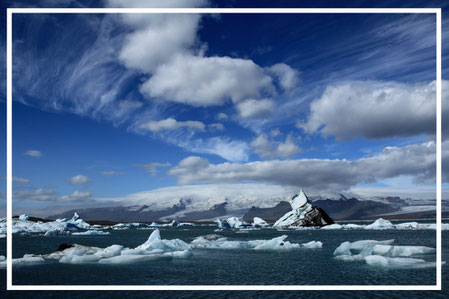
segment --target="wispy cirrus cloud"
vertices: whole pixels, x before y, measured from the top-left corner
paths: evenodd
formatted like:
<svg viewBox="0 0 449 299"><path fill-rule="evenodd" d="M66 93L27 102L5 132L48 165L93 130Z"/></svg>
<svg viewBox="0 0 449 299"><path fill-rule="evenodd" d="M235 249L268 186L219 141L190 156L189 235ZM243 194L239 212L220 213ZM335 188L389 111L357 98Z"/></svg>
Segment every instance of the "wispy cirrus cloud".
<svg viewBox="0 0 449 299"><path fill-rule="evenodd" d="M41 155L43 155L41 151L35 150L28 150L23 154L25 155L36 158L39 158L43 156Z"/></svg>
<svg viewBox="0 0 449 299"><path fill-rule="evenodd" d="M139 164L135 164L135 166L143 168L147 171L153 176L154 176L157 174L158 170L158 168L171 166L171 164L169 163L165 163L151 162L153 163Z"/></svg>

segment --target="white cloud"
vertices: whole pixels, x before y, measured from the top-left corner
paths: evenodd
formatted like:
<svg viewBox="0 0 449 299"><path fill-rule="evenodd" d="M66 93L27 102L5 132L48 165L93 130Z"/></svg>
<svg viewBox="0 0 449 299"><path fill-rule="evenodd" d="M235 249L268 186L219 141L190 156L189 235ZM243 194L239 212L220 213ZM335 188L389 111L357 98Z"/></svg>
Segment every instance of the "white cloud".
<svg viewBox="0 0 449 299"><path fill-rule="evenodd" d="M155 98L162 98L168 101L182 103L194 106L208 106L221 105L231 99L235 103L248 98L259 98L265 93L273 93L273 86L270 77L265 74L262 68L250 60L240 59L235 59L228 57L209 57L189 55L177 55L167 63L159 67L150 79L141 86L141 92Z"/></svg>
<svg viewBox="0 0 449 299"><path fill-rule="evenodd" d="M220 120L224 120L228 119L228 115L224 113L220 112L219 114L218 112L217 119Z"/></svg>
<svg viewBox="0 0 449 299"><path fill-rule="evenodd" d="M382 179L396 177L402 175L409 175L413 177L415 183L429 183L434 181L435 173L435 143L430 143L410 145L402 148L394 147L387 147L377 155L353 161L343 160L318 159L278 160L250 162L245 164L233 163L211 164L205 159L197 157L189 157L183 160L175 167L169 170L169 174L177 177L180 184L199 183L259 182L299 187L315 191L319 190L342 191L361 183L371 183ZM443 153L444 167L449 166L449 142L445 142ZM448 182L449 176L444 176L443 181Z"/></svg>
<svg viewBox="0 0 449 299"><path fill-rule="evenodd" d="M158 132L167 130L172 131L170 130L175 130L181 128L187 128L191 130L198 131L205 131L205 126L202 122L196 121L178 121L172 118L166 118L168 119L157 121L149 121L140 125L140 128L148 130L152 132Z"/></svg>
<svg viewBox="0 0 449 299"><path fill-rule="evenodd" d="M85 184L91 181L88 177L80 174L66 180L71 184L76 185L78 185Z"/></svg>
<svg viewBox="0 0 449 299"><path fill-rule="evenodd" d="M17 177L13 176L12 179L13 182L15 183L26 184L30 183L30 180L28 179Z"/></svg>
<svg viewBox="0 0 449 299"><path fill-rule="evenodd" d="M306 123L298 123L298 127L302 128L307 133L320 133L325 136L335 136L337 140L347 140L359 137L372 138L385 138L399 136L405 137L421 134L435 134L436 104L435 81L428 84L404 84L389 82L363 81L355 81L327 87L321 97L310 104L310 115ZM449 115L449 81L443 81L443 115Z"/></svg>
<svg viewBox="0 0 449 299"><path fill-rule="evenodd" d="M247 143L243 141L238 140L234 140L224 137L215 137L207 139L195 139L177 140L172 142L180 147L185 149L190 152L196 153L217 155L221 157L226 160L233 162L237 162L248 161L248 154L249 148Z"/></svg>
<svg viewBox="0 0 449 299"><path fill-rule="evenodd" d="M89 192L82 192L75 190L72 194L63 196L59 198L58 197L58 201L62 201L64 202L71 201L84 201L91 198L91 193Z"/></svg>
<svg viewBox="0 0 449 299"><path fill-rule="evenodd" d="M226 128L222 125L224 124L218 123L211 123L213 124L209 124L208 127L210 131L222 131Z"/></svg>
<svg viewBox="0 0 449 299"><path fill-rule="evenodd" d="M15 192L13 195L13 199L25 199L39 201L54 201L56 198L56 192L52 190L41 189L37 189L33 191L23 191Z"/></svg>
<svg viewBox="0 0 449 299"><path fill-rule="evenodd" d="M100 173L103 175L120 175L124 174L124 172L114 171L101 171Z"/></svg>
<svg viewBox="0 0 449 299"><path fill-rule="evenodd" d="M31 157L40 158L42 156L42 152L41 152L37 150L28 150L23 154Z"/></svg>
<svg viewBox="0 0 449 299"><path fill-rule="evenodd" d="M244 119L253 118L265 118L273 115L276 110L275 107L275 103L273 100L267 99L255 100L257 99L248 99L241 102L236 105L237 110L240 118Z"/></svg>
<svg viewBox="0 0 449 299"><path fill-rule="evenodd" d="M276 79L283 90L287 91L291 91L297 89L300 83L300 72L283 63L279 63L267 68L266 67L267 72L272 75Z"/></svg>
<svg viewBox="0 0 449 299"><path fill-rule="evenodd" d="M156 175L159 167L168 167L172 165L169 163L157 163L157 162L155 163L137 164L136 165L136 166L141 167L148 171L149 172L154 176Z"/></svg>
<svg viewBox="0 0 449 299"><path fill-rule="evenodd" d="M287 158L292 156L298 153L302 152L301 148L295 144L294 139L291 135L288 135L284 142L276 141L269 138L267 134L263 133L252 140L251 144L250 144L256 154L257 153L261 158L268 159L272 159L278 157ZM279 130L274 130L271 135L275 137L281 134Z"/></svg>

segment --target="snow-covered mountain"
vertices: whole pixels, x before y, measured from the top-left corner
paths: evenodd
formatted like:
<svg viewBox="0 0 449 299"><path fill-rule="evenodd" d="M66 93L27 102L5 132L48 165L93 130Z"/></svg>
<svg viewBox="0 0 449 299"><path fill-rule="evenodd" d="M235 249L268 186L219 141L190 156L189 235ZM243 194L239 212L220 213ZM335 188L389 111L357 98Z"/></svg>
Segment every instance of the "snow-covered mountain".
<svg viewBox="0 0 449 299"><path fill-rule="evenodd" d="M76 211L86 220L104 220L124 222L131 221L170 221L174 219L183 221L194 220L213 220L219 217L244 217L245 221L251 222L255 216L270 221L274 221L278 219L291 209L287 201L300 190L278 186L262 184L224 184L222 185L195 185L171 187L131 194L123 197L99 199L111 203L111 206L80 209L75 209L55 215L46 215L53 219L71 216ZM422 200L404 199L397 197L373 197L369 199L349 198L342 194L332 195L309 195L310 202L326 211L333 220L355 219L380 216L392 216L396 215L411 216L430 216L435 215L435 200ZM445 201L442 206L449 207L449 202Z"/></svg>

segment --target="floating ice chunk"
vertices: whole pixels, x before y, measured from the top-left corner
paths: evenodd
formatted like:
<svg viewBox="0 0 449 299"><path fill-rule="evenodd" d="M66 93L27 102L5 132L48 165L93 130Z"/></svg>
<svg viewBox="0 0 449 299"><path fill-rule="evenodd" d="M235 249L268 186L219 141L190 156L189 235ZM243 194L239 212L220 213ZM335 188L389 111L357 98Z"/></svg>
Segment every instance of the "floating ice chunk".
<svg viewBox="0 0 449 299"><path fill-rule="evenodd" d="M347 241L342 243L341 243L339 247L336 248L333 254L335 256L344 256L342 255L351 256L352 254L350 250L351 248L351 243Z"/></svg>
<svg viewBox="0 0 449 299"><path fill-rule="evenodd" d="M102 259L98 262L101 264L126 264L140 262L144 262L157 260L166 259L171 259L172 257L168 255L159 254L155 254L153 255L122 255L104 259Z"/></svg>
<svg viewBox="0 0 449 299"><path fill-rule="evenodd" d="M353 243L347 242L343 242L334 252L335 258L344 261L350 261L365 260L367 264L372 265L393 268L418 268L435 267L435 263L431 262L426 262L422 259L410 258L410 256L434 253L436 249L424 246L401 246L391 245L394 240L377 241L373 240L361 240ZM352 254L351 250L360 251L356 256Z"/></svg>
<svg viewBox="0 0 449 299"><path fill-rule="evenodd" d="M219 229L225 229L230 228L230 226L227 222L226 220L216 219L215 218L215 222L216 222Z"/></svg>
<svg viewBox="0 0 449 299"><path fill-rule="evenodd" d="M309 241L311 242L301 244L302 247L312 249L321 248L323 247L323 243L319 241Z"/></svg>
<svg viewBox="0 0 449 299"><path fill-rule="evenodd" d="M248 224L237 217L231 217L226 220L230 227L233 228L242 228L248 226Z"/></svg>
<svg viewBox="0 0 449 299"><path fill-rule="evenodd" d="M285 235L282 235L282 236L266 241L254 247L254 250L288 250L300 248L300 245L295 243L290 243L289 241L285 241L285 239L289 236Z"/></svg>
<svg viewBox="0 0 449 299"><path fill-rule="evenodd" d="M41 257L25 257L21 258L16 258L12 259L12 265L15 266L22 266L40 264L45 262L45 260ZM6 259L4 256L0 256L2 257L0 261L0 269L6 268Z"/></svg>
<svg viewBox="0 0 449 299"><path fill-rule="evenodd" d="M190 250L190 246L185 242L179 239L167 240L161 239L160 232L156 228L152 233L146 242L139 246L133 249L126 250L126 253L123 254L138 254L144 251L150 251L155 249L159 249L165 252L170 252L179 251Z"/></svg>
<svg viewBox="0 0 449 299"><path fill-rule="evenodd" d="M73 235L109 235L110 233L111 232L106 232L99 230L86 230L88 231L80 232L75 232L71 234Z"/></svg>
<svg viewBox="0 0 449 299"><path fill-rule="evenodd" d="M285 240L288 236L286 235L267 240L255 240L245 241L229 240L226 238L219 235L207 235L198 237L191 242L191 246L194 248L213 249L243 249L266 250L287 250L300 248L302 246L300 244L292 243ZM302 245L306 248L318 248L322 246L321 242L313 241Z"/></svg>
<svg viewBox="0 0 449 299"><path fill-rule="evenodd" d="M161 225L155 222L152 222L150 225L152 227L156 227Z"/></svg>
<svg viewBox="0 0 449 299"><path fill-rule="evenodd" d="M423 259L407 258L402 258L398 257L394 258L390 257L386 257L378 255L373 255L365 257L366 263L370 265L377 266L392 268L399 268L416 269L433 267L437 266L435 262L427 262ZM441 263L445 265L445 262Z"/></svg>
<svg viewBox="0 0 449 299"><path fill-rule="evenodd" d="M268 227L269 225L266 221L261 218L258 217L254 217L253 220L253 226L258 227Z"/></svg>
<svg viewBox="0 0 449 299"><path fill-rule="evenodd" d="M48 236L65 235L71 235L71 232L66 230L60 230L54 229L56 230L51 230L46 232L44 235L44 236Z"/></svg>
<svg viewBox="0 0 449 299"><path fill-rule="evenodd" d="M343 225L343 228L346 229L362 229L366 227L364 225L352 224L351 223Z"/></svg>
<svg viewBox="0 0 449 299"><path fill-rule="evenodd" d="M337 223L321 227L320 229L323 230L339 230L343 228L343 226L339 224L335 224Z"/></svg>
<svg viewBox="0 0 449 299"><path fill-rule="evenodd" d="M394 239L389 239L391 240L376 241L378 240L361 240L354 242L351 243L351 248L349 249L354 250L360 251L362 250L366 247L372 245L378 244L387 245L392 244L394 241Z"/></svg>
<svg viewBox="0 0 449 299"><path fill-rule="evenodd" d="M424 246L397 246L377 244L373 248L373 255L387 255L393 257L409 257L413 255L418 255L436 253L436 249Z"/></svg>
<svg viewBox="0 0 449 299"><path fill-rule="evenodd" d="M27 214L23 214L19 216L19 219L23 221L28 221L29 217Z"/></svg>
<svg viewBox="0 0 449 299"><path fill-rule="evenodd" d="M365 229L379 230L382 229L393 229L394 227L394 226L390 221L380 218L373 223L365 226Z"/></svg>
<svg viewBox="0 0 449 299"><path fill-rule="evenodd" d="M401 223L396 225L396 228L401 230L418 229L419 229L420 226L419 223L415 222L409 222L405 223Z"/></svg>

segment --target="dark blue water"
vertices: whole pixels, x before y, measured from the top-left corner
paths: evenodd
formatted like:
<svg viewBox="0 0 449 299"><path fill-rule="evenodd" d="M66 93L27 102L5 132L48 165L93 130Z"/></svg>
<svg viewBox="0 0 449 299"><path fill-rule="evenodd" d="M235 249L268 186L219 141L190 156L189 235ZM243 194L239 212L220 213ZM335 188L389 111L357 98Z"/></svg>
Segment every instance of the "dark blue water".
<svg viewBox="0 0 449 299"><path fill-rule="evenodd" d="M395 239L395 245L419 245L435 247L435 231L428 230L414 231L401 230L371 231L359 230L337 231L314 230L279 232L270 228L245 234L226 231L218 233L232 240L243 240L270 239L284 234L288 235L288 241L295 243L304 243L313 240L324 242L323 249L300 249L288 251L274 251L234 250L194 249L192 257L125 265L109 265L93 264L73 265L54 262L30 266L15 267L13 271L13 284L24 285L186 285L332 285L435 285L436 268L418 269L393 269L370 266L363 262L346 262L334 259L332 253L342 242L370 239L380 240ZM121 244L127 247L135 247L145 242L152 230L111 231L111 235L101 236L59 236L51 237L14 235L13 243L14 257L22 257L25 253L43 254L54 252L60 243L76 243L89 246L106 247L113 244ZM214 233L215 227L194 227L190 228L161 228L161 236L165 239L179 238L189 243L198 236ZM193 292L182 292L158 293L176 297L183 296L196 298L212 294L227 297L236 295L269 297L275 294L282 294L283 298L295 294L304 294L304 292L286 292L280 293L253 291L244 293L226 292L215 293ZM405 292L419 296L433 297L442 295L442 292ZM443 242L443 260L449 260L449 242ZM443 285L447 285L449 272L447 264L443 269ZM427 255L419 257L429 261L435 261L435 255ZM391 292L375 292L376 296L390 297ZM366 293L345 292L340 295L345 297ZM312 291L312 297L326 296L329 292L317 293ZM5 283L5 271L2 270L0 280ZM443 240L448 240L449 232L443 232ZM143 295L148 293L126 292L128 294ZM123 293L114 292L107 297L118 295ZM5 255L5 249L3 245L0 254Z"/></svg>

